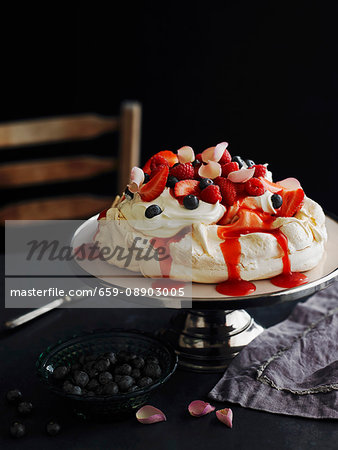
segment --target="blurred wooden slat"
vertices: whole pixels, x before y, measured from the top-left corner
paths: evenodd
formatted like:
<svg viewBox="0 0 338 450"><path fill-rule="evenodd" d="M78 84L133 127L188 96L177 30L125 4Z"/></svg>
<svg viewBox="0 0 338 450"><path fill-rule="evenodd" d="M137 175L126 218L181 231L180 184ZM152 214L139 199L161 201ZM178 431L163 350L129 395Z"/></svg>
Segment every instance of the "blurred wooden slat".
<svg viewBox="0 0 338 450"><path fill-rule="evenodd" d="M43 220L64 219L87 218L111 206L112 201L112 197L99 197L87 195L73 195L73 196L49 198L12 204L0 209L0 220L2 223L6 220Z"/></svg>
<svg viewBox="0 0 338 450"><path fill-rule="evenodd" d="M46 183L58 181L75 180L87 178L116 169L117 164L115 160L111 158L103 158L88 156L79 156L79 157L56 159L8 163L0 166L0 187L12 187L29 185L39 183Z"/></svg>
<svg viewBox="0 0 338 450"><path fill-rule="evenodd" d="M120 164L118 175L118 185L119 193L123 192L129 180L131 168L135 166L139 166L140 160L140 150L141 118L141 105L137 102L123 102L121 109L121 121L119 158Z"/></svg>
<svg viewBox="0 0 338 450"><path fill-rule="evenodd" d="M72 140L93 138L107 132L118 130L120 121L117 117L105 117L95 114L82 114L80 115L46 118L15 122L0 125L0 148L15 147Z"/></svg>

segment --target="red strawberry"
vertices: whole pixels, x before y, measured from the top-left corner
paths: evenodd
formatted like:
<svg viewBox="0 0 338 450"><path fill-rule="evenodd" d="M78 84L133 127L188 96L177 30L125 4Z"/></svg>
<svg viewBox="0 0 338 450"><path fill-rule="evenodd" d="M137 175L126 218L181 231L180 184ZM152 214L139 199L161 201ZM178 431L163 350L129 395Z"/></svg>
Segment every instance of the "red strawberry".
<svg viewBox="0 0 338 450"><path fill-rule="evenodd" d="M162 156L158 154L156 155L155 155L151 158L150 169L152 170L156 167L162 165L168 165L168 163L166 159Z"/></svg>
<svg viewBox="0 0 338 450"><path fill-rule="evenodd" d="M277 214L279 216L287 217L291 217L295 215L299 211L303 205L304 201L304 190L300 188L295 190L291 190L283 189L283 191L279 193L283 199L283 203Z"/></svg>
<svg viewBox="0 0 338 450"><path fill-rule="evenodd" d="M227 177L229 173L240 170L239 169L239 164L236 162L228 162L230 163L223 164L222 167L222 177Z"/></svg>
<svg viewBox="0 0 338 450"><path fill-rule="evenodd" d="M248 195L251 196L258 196L263 195L266 190L264 186L261 181L257 178L250 178L245 184L245 189Z"/></svg>
<svg viewBox="0 0 338 450"><path fill-rule="evenodd" d="M220 188L221 196L222 194L222 203L228 206L229 206L233 205L237 198L237 193L235 183L234 183L227 179L222 177L217 177L217 183ZM215 182L216 178L214 181Z"/></svg>
<svg viewBox="0 0 338 450"><path fill-rule="evenodd" d="M254 177L265 177L267 172L267 168L263 165L259 164L261 165L253 165L252 168L255 168Z"/></svg>
<svg viewBox="0 0 338 450"><path fill-rule="evenodd" d="M190 180L183 180L176 183L174 188L174 192L176 197L185 196L191 194L198 196L200 192L199 186L199 182L200 181L188 179Z"/></svg>
<svg viewBox="0 0 338 450"><path fill-rule="evenodd" d="M143 201L148 202L152 201L160 195L163 191L166 185L167 180L169 172L169 166L160 166L157 170L156 174L145 184L140 189L139 193Z"/></svg>
<svg viewBox="0 0 338 450"><path fill-rule="evenodd" d="M199 174L199 168L200 168L202 164L198 164L194 165L194 179L196 180L200 180L201 178Z"/></svg>
<svg viewBox="0 0 338 450"><path fill-rule="evenodd" d="M150 158L146 163L143 168L143 172L150 174L151 168L151 162L154 157L159 155L166 159L167 162L170 168L171 167L176 163L179 161L178 160L177 155L170 151L166 150L157 153Z"/></svg>
<svg viewBox="0 0 338 450"><path fill-rule="evenodd" d="M221 195L219 186L215 185L209 185L201 191L201 199L205 202L213 204L217 203L217 201L221 202L222 201L222 197Z"/></svg>
<svg viewBox="0 0 338 450"><path fill-rule="evenodd" d="M225 178L220 176L213 179L214 184L219 185L217 186L221 186L222 183Z"/></svg>
<svg viewBox="0 0 338 450"><path fill-rule="evenodd" d="M171 168L170 173L170 174L178 179L178 180L193 179L195 174L194 168L190 162L182 164L175 165L177 166Z"/></svg>
<svg viewBox="0 0 338 450"><path fill-rule="evenodd" d="M168 167L167 164L162 164L158 166L155 166L151 171L150 175L150 179L151 179L164 167Z"/></svg>
<svg viewBox="0 0 338 450"><path fill-rule="evenodd" d="M230 163L232 158L231 157L230 153L229 152L227 149L225 149L223 154L221 158L218 162L220 162L218 163L222 165L225 164Z"/></svg>

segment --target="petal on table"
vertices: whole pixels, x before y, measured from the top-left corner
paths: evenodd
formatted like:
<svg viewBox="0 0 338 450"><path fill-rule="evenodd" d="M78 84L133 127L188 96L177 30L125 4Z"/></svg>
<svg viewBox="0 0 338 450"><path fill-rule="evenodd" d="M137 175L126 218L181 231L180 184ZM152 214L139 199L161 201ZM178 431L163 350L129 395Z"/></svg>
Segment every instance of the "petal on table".
<svg viewBox="0 0 338 450"><path fill-rule="evenodd" d="M189 412L192 416L196 417L200 417L209 413L215 410L215 407L206 402L199 400L195 400L190 403L188 407Z"/></svg>
<svg viewBox="0 0 338 450"><path fill-rule="evenodd" d="M223 408L225 409L218 410L216 411L216 415L219 420L230 428L232 428L233 413L231 409L229 408Z"/></svg>
<svg viewBox="0 0 338 450"><path fill-rule="evenodd" d="M166 417L164 413L160 410L150 405L146 405L142 407L136 412L136 417L139 422L145 424L150 424L159 422L166 421Z"/></svg>

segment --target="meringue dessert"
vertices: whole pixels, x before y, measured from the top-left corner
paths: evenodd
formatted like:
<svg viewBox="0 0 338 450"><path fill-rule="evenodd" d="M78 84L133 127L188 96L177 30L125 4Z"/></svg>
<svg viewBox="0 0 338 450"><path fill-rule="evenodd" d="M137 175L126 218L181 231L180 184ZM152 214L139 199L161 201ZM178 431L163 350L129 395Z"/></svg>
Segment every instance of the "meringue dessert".
<svg viewBox="0 0 338 450"><path fill-rule="evenodd" d="M301 273L315 267L324 255L327 237L324 214L321 206L306 196L298 180L292 177L278 182L272 182L272 174L265 164L257 164L253 161L230 155L225 141L196 155L191 147L182 147L176 152L162 151L152 156L142 169L134 167L131 172L130 182L122 196L116 198L111 208L99 214L99 224L95 239L100 248L106 247L113 248L122 243L127 246L136 237L151 240L153 247L164 246L169 255L165 264L157 261L157 268L145 260L133 257L127 269L141 273L146 277L165 277L177 280L199 283L217 283L216 290L224 295L245 295L255 290L254 280L271 279L272 284L287 288L294 287L307 282L306 275ZM122 267L124 262L113 256L106 262Z"/></svg>

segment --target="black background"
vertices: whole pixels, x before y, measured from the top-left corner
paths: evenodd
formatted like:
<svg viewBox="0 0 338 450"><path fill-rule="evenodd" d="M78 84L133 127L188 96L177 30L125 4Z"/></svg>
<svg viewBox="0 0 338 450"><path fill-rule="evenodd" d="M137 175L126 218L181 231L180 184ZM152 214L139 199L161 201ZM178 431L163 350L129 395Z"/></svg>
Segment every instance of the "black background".
<svg viewBox="0 0 338 450"><path fill-rule="evenodd" d="M290 9L280 2L227 1L222 4L188 5L177 7L163 5L155 7L127 4L122 8L112 3L109 7L82 4L75 10L64 8L28 8L2 15L2 55L0 120L5 121L35 117L92 111L104 114L117 114L121 100L136 99L143 103L142 152L143 163L154 152L165 149L175 150L183 145L192 145L196 152L224 140L230 142L229 151L260 163L268 162L276 180L292 176L299 177L307 194L330 210L338 214L336 180L337 65L337 6L332 3L296 2ZM74 151L101 153L116 151L111 140L104 136L92 148L85 144ZM105 176L93 183L76 185L78 190L98 190L115 193L110 177ZM70 154L69 145L51 147L49 155ZM22 158L21 151L2 151L2 160ZM24 158L38 158L44 149L25 149ZM31 192L14 190L9 197L20 198Z"/></svg>

